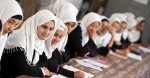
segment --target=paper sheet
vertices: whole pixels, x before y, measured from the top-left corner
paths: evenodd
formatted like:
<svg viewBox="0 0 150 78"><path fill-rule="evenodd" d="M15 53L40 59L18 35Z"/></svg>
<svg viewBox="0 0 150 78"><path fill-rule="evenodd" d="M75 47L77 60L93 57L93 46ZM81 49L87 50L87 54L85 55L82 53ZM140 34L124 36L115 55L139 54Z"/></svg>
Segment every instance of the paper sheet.
<svg viewBox="0 0 150 78"><path fill-rule="evenodd" d="M87 63L81 60L76 59L74 60L80 64L80 65L94 69L100 71L104 71L99 67L89 63Z"/></svg>
<svg viewBox="0 0 150 78"><path fill-rule="evenodd" d="M141 61L142 61L142 57L139 55L134 54L132 53L128 53L128 55L127 56L134 59Z"/></svg>
<svg viewBox="0 0 150 78"><path fill-rule="evenodd" d="M51 77L49 78L68 78L66 77L65 77L59 74L60 75L54 75Z"/></svg>
<svg viewBox="0 0 150 78"><path fill-rule="evenodd" d="M85 61L86 62L100 67L107 68L110 66L97 62L90 59L83 59L80 61Z"/></svg>
<svg viewBox="0 0 150 78"><path fill-rule="evenodd" d="M63 68L68 70L76 72L74 71L81 71L81 70L75 68L71 66L65 65L64 64ZM82 72L85 74L85 78L90 78L94 77L94 75L87 73L83 71Z"/></svg>
<svg viewBox="0 0 150 78"><path fill-rule="evenodd" d="M114 52L112 52L108 53L114 56L124 59L127 59L127 57L121 55Z"/></svg>
<svg viewBox="0 0 150 78"><path fill-rule="evenodd" d="M147 4L149 0L134 0L134 1L147 5Z"/></svg>
<svg viewBox="0 0 150 78"><path fill-rule="evenodd" d="M139 46L138 48L143 51L146 52L150 53L150 49L142 46Z"/></svg>

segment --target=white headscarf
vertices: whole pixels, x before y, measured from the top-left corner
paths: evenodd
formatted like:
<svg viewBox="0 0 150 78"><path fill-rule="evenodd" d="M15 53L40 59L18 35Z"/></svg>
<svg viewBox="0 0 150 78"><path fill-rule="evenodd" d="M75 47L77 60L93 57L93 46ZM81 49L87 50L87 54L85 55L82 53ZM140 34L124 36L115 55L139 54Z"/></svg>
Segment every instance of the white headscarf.
<svg viewBox="0 0 150 78"><path fill-rule="evenodd" d="M53 4L52 3L51 10L55 15L56 15L62 11L64 10L68 10L72 11L75 15L76 17L78 13L78 10L73 4L69 2L57 1Z"/></svg>
<svg viewBox="0 0 150 78"><path fill-rule="evenodd" d="M102 47L106 47L110 40L112 36L111 35L107 30L105 33L106 34L100 35L97 34L96 39L94 41L97 47L98 48ZM108 18L102 15L100 15L101 20L105 19L108 20L109 23L109 21Z"/></svg>
<svg viewBox="0 0 150 78"><path fill-rule="evenodd" d="M56 17L57 19L56 31L57 30L62 30L58 28L62 27L64 31L63 30L63 35L61 40L57 43L52 46L51 47L51 43L53 36L49 37L45 42L45 52L48 59L52 57L52 53L57 47L61 42L62 40L66 35L68 30L66 26L64 24L60 19ZM56 32L55 30L54 32Z"/></svg>
<svg viewBox="0 0 150 78"><path fill-rule="evenodd" d="M136 19L137 25L141 22L145 20L143 17L137 17Z"/></svg>
<svg viewBox="0 0 150 78"><path fill-rule="evenodd" d="M85 46L85 45L88 41L89 40L89 36L87 31L87 27L92 23L97 21L98 22L100 23L98 30L100 28L101 24L101 18L100 17L97 13L91 12L87 14L86 14L81 21L81 25L80 25L82 32L82 47Z"/></svg>
<svg viewBox="0 0 150 78"><path fill-rule="evenodd" d="M23 20L23 16L21 8L19 4L14 0L0 0L0 18L2 22L2 31L0 33L0 60L1 58L2 52L4 48L6 42L7 36L9 34L3 35L2 36L3 30L3 26L6 21L13 16L17 15L21 15ZM16 27L18 27L17 25Z"/></svg>
<svg viewBox="0 0 150 78"><path fill-rule="evenodd" d="M115 13L111 15L114 17L118 17L119 18L121 22L125 22L127 25L127 20L125 19L127 19L126 15L119 13ZM120 42L121 41L121 37L123 33L117 33L117 30L115 33L115 37L114 41L116 41ZM127 28L127 27L126 26L126 28Z"/></svg>
<svg viewBox="0 0 150 78"><path fill-rule="evenodd" d="M131 18L135 19L135 15L134 14L130 12L125 12L127 13L123 13L127 16L127 19L128 23L130 18Z"/></svg>
<svg viewBox="0 0 150 78"><path fill-rule="evenodd" d="M41 25L53 20L55 22L55 26L57 22L56 18L53 13L47 10L42 10L38 12L37 13L26 20L20 29L16 30L13 31L12 34L11 33L7 39L5 47L7 49L11 49L17 47L21 47L25 49L25 56L27 57L27 61L29 65L31 64L36 65L36 64L39 60L39 55L43 55L42 54L45 48L44 43L45 40L42 40L38 38L37 33L37 27L40 26L41 26ZM35 51L35 55L33 61L32 63L33 53L34 55L34 49ZM54 35L54 34L53 32L50 36L50 37Z"/></svg>
<svg viewBox="0 0 150 78"><path fill-rule="evenodd" d="M62 11L57 15L56 16L61 19L63 23L72 22L74 22L75 23L74 30L77 26L76 17L72 11L68 10L64 10ZM62 39L60 42L60 43L57 48L58 48L59 51L65 52L65 47L67 43L68 39L68 35L67 35L63 38Z"/></svg>
<svg viewBox="0 0 150 78"><path fill-rule="evenodd" d="M130 29L132 28L136 25L135 20L135 15L134 14L130 12L125 12L127 13L123 13L126 15L127 19L127 24L128 22L126 29L123 33L123 39L126 40L128 36L129 30Z"/></svg>
<svg viewBox="0 0 150 78"><path fill-rule="evenodd" d="M126 29L123 33L123 38L126 40L128 36L129 32L130 29L136 26L136 24L137 24L135 19L133 18L128 19L131 20L126 23L128 23Z"/></svg>
<svg viewBox="0 0 150 78"><path fill-rule="evenodd" d="M121 26L121 22L119 18L117 17L112 16L108 19L109 21L109 26L115 22L118 22L119 24L119 26Z"/></svg>
<svg viewBox="0 0 150 78"><path fill-rule="evenodd" d="M137 26L140 22L144 20L144 18L142 17L138 17L136 20L136 26L135 24L136 27L132 30L129 32L128 38L130 42L136 42L140 37L140 31L137 30Z"/></svg>

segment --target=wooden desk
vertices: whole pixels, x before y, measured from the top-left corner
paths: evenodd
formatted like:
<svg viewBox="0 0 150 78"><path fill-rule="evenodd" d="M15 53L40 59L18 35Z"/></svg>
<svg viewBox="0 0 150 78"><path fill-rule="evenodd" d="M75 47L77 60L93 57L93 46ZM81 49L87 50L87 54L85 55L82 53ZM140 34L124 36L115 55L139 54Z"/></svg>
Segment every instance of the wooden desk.
<svg viewBox="0 0 150 78"><path fill-rule="evenodd" d="M62 64L61 66L65 65L69 65L84 71L90 73L94 75L94 78L150 78L150 54L148 53L141 52L143 53L141 53L142 57L142 61L139 61L131 58L123 59L120 58L109 54L107 57L101 56L102 55L97 55L93 58L102 60L107 61L107 66L108 64L109 68L102 68L103 70L102 72L89 68L82 66L77 63L76 62L74 59L72 59L67 63Z"/></svg>

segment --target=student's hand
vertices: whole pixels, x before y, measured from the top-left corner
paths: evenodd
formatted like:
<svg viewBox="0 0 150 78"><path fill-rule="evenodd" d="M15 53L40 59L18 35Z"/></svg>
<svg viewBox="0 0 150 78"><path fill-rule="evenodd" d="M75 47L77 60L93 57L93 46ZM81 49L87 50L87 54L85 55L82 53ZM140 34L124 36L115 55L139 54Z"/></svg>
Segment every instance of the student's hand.
<svg viewBox="0 0 150 78"><path fill-rule="evenodd" d="M106 29L108 29L106 30L112 34L114 34L115 30L115 29L111 27L107 27Z"/></svg>
<svg viewBox="0 0 150 78"><path fill-rule="evenodd" d="M136 48L131 45L129 45L128 48L130 50L135 50Z"/></svg>
<svg viewBox="0 0 150 78"><path fill-rule="evenodd" d="M139 44L134 43L133 46L134 48L138 48Z"/></svg>
<svg viewBox="0 0 150 78"><path fill-rule="evenodd" d="M74 71L74 78L85 78L85 74L84 73L80 71L76 71L75 73Z"/></svg>
<svg viewBox="0 0 150 78"><path fill-rule="evenodd" d="M148 47L148 44L146 43L141 43L141 46L146 47Z"/></svg>
<svg viewBox="0 0 150 78"><path fill-rule="evenodd" d="M42 67L43 71L44 69L45 75L46 76L50 76L49 71L46 67Z"/></svg>
<svg viewBox="0 0 150 78"><path fill-rule="evenodd" d="M91 52L89 52L85 54L84 57L88 56L90 53Z"/></svg>
<svg viewBox="0 0 150 78"><path fill-rule="evenodd" d="M127 56L129 52L129 50L128 49L120 50L119 51L117 48L116 53L120 54L124 56Z"/></svg>
<svg viewBox="0 0 150 78"><path fill-rule="evenodd" d="M94 40L96 37L96 32L94 31L89 31L88 33L90 38L94 41Z"/></svg>
<svg viewBox="0 0 150 78"><path fill-rule="evenodd" d="M63 58L62 52L60 50L59 52Z"/></svg>
<svg viewBox="0 0 150 78"><path fill-rule="evenodd" d="M121 45L123 43L116 41L115 40L116 45Z"/></svg>

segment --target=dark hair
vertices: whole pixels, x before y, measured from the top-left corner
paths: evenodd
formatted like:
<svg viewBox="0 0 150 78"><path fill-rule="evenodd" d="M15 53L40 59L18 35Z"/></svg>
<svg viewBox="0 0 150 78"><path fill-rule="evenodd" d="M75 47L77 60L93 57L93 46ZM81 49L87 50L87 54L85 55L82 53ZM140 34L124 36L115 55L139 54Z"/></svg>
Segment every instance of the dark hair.
<svg viewBox="0 0 150 78"><path fill-rule="evenodd" d="M127 26L127 22L123 21L120 23L125 23Z"/></svg>
<svg viewBox="0 0 150 78"><path fill-rule="evenodd" d="M0 33L2 29L2 22L0 18Z"/></svg>
<svg viewBox="0 0 150 78"><path fill-rule="evenodd" d="M145 20L143 20L139 23L145 22Z"/></svg>
<svg viewBox="0 0 150 78"><path fill-rule="evenodd" d="M23 17L20 15L16 15L14 16L10 17L12 18L16 18L14 19L22 20Z"/></svg>
<svg viewBox="0 0 150 78"><path fill-rule="evenodd" d="M107 21L108 23L110 22L106 19L102 19L102 23L103 21Z"/></svg>

